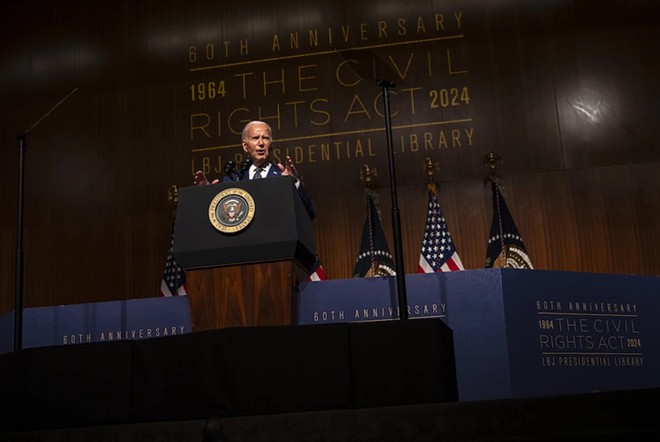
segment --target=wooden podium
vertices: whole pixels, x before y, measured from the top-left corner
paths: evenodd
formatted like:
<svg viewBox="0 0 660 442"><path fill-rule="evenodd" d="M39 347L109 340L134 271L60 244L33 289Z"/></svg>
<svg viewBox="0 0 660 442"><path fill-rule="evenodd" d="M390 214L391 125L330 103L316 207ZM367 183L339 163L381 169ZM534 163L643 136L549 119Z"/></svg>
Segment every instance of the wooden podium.
<svg viewBox="0 0 660 442"><path fill-rule="evenodd" d="M253 180L202 186L192 186L179 189L174 238L174 254L181 267L186 270L187 284L193 331L198 331L221 328L284 325L296 324L298 289L299 282L304 281L315 259L315 250L310 219L290 177L274 177L262 180Z"/></svg>

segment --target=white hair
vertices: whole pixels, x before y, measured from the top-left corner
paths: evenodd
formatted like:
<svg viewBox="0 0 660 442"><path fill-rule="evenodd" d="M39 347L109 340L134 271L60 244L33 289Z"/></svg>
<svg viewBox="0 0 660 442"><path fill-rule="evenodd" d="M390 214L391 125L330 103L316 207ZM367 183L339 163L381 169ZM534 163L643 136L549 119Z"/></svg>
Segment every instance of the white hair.
<svg viewBox="0 0 660 442"><path fill-rule="evenodd" d="M254 120L246 124L242 132L242 141L245 141L247 136L247 132L250 127L257 124L264 125L266 126L268 130L271 134L271 142L272 140L272 130L269 124L262 121Z"/></svg>

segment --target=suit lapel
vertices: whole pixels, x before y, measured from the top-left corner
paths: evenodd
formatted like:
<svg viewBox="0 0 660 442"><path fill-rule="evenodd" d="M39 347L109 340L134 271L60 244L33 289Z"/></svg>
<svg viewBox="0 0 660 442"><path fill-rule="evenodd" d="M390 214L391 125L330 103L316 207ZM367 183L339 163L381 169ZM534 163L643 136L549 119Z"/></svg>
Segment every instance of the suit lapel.
<svg viewBox="0 0 660 442"><path fill-rule="evenodd" d="M270 167L267 174L265 178L276 176L281 176L281 172L277 166L273 163L271 161L270 166ZM248 180L250 179L250 175L249 168L242 177L241 180Z"/></svg>

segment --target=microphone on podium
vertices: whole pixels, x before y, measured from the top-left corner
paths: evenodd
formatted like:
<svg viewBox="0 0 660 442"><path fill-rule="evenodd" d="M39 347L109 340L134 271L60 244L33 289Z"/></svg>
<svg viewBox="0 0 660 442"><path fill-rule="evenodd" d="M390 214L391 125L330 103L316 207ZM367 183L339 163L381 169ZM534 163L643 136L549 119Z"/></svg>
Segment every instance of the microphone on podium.
<svg viewBox="0 0 660 442"><path fill-rule="evenodd" d="M237 175L235 167L235 163L231 160L230 160L225 164L224 168L225 174L233 181L237 181Z"/></svg>
<svg viewBox="0 0 660 442"><path fill-rule="evenodd" d="M244 174L248 171L252 163L252 161L251 157L247 157L241 164L240 171L239 169L238 176L239 180L243 178Z"/></svg>

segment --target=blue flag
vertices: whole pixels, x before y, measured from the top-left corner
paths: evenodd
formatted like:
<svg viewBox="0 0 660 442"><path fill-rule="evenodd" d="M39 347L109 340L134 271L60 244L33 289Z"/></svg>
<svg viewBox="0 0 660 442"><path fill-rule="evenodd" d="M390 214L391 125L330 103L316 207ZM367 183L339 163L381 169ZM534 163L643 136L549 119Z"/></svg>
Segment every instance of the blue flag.
<svg viewBox="0 0 660 442"><path fill-rule="evenodd" d="M493 215L490 234L488 241L487 254L485 265L486 268L510 268L533 269L531 261L527 253L525 246L507 206L498 184L491 182L493 197Z"/></svg>
<svg viewBox="0 0 660 442"><path fill-rule="evenodd" d="M395 275L395 265L386 240L381 220L371 195L367 195L367 216L364 227L359 253L354 266L353 275L354 278L381 276L390 276Z"/></svg>

